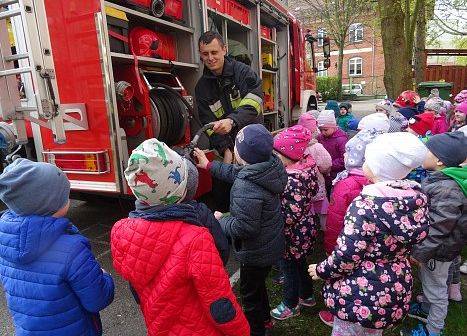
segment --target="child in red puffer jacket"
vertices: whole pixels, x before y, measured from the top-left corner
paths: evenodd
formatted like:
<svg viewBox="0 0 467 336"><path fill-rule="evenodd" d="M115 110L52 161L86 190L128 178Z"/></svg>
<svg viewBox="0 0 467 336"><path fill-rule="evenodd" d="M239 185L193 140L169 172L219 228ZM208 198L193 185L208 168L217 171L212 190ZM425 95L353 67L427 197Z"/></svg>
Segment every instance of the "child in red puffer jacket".
<svg viewBox="0 0 467 336"><path fill-rule="evenodd" d="M111 233L111 246L114 268L125 279L130 282L139 299L149 335L174 335L217 336L228 335L245 336L250 335L250 328L233 292L219 252L223 251L226 244L226 239L218 222L204 204L192 200L197 189L198 175L196 167L190 162L182 158L165 144L155 139L148 139L132 152L125 174L126 179L136 198L136 210L130 213L129 218L122 219L115 224Z"/></svg>

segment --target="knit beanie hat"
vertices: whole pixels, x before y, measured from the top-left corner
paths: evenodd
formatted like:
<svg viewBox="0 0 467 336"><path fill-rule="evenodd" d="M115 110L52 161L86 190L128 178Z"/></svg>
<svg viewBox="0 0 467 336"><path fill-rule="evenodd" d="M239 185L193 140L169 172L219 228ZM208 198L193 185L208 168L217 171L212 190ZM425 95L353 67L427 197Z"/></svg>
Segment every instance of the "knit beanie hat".
<svg viewBox="0 0 467 336"><path fill-rule="evenodd" d="M390 180L397 180L402 179L407 176L409 172L415 168L420 166L423 162L427 153L425 145L413 134L406 132L399 132L397 133L387 133L377 136L374 141L367 145L365 153L365 163L379 180L385 181Z"/></svg>
<svg viewBox="0 0 467 336"><path fill-rule="evenodd" d="M382 109L389 115L393 114L395 111L393 104L390 100L386 99L379 102L374 107Z"/></svg>
<svg viewBox="0 0 467 336"><path fill-rule="evenodd" d="M23 216L29 215L50 216L65 206L69 200L70 184L65 174L56 166L48 163L38 162L34 162L23 158L19 158L5 168L3 173L0 176L0 198L6 205L11 210L18 215Z"/></svg>
<svg viewBox="0 0 467 336"><path fill-rule="evenodd" d="M358 127L361 120L356 118L352 118L352 119L348 121L347 126L349 130L356 131L358 130Z"/></svg>
<svg viewBox="0 0 467 336"><path fill-rule="evenodd" d="M424 108L425 111L429 110L430 111L434 111L437 115L445 110L444 104L444 101L439 97L432 97L426 101Z"/></svg>
<svg viewBox="0 0 467 336"><path fill-rule="evenodd" d="M348 113L350 108L349 107L350 104L346 102L343 103L342 102L339 106L339 109L344 108Z"/></svg>
<svg viewBox="0 0 467 336"><path fill-rule="evenodd" d="M467 90L462 90L455 96L454 101L459 104L467 101Z"/></svg>
<svg viewBox="0 0 467 336"><path fill-rule="evenodd" d="M128 163L128 167L124 173L129 186L138 200L147 205L169 205L182 202L187 194L187 187L188 161L183 158L164 143L156 139L148 139L133 150Z"/></svg>
<svg viewBox="0 0 467 336"><path fill-rule="evenodd" d="M317 119L318 127L336 127L337 125L334 111L330 110L323 110L319 115Z"/></svg>
<svg viewBox="0 0 467 336"><path fill-rule="evenodd" d="M461 112L465 114L466 116L467 114L467 99L466 101L462 103L457 106L456 105L455 111Z"/></svg>
<svg viewBox="0 0 467 336"><path fill-rule="evenodd" d="M435 135L429 138L425 144L428 149L447 167L457 167L466 160L467 152L467 138L463 132L449 132L451 133L446 133Z"/></svg>
<svg viewBox="0 0 467 336"><path fill-rule="evenodd" d="M426 112L419 115L415 115L414 117L409 120L409 128L411 129L419 135L421 136L425 136L427 132L431 130L433 128L434 122L434 116L431 112Z"/></svg>
<svg viewBox="0 0 467 336"><path fill-rule="evenodd" d="M394 112L394 114L390 115L389 118L390 127L388 131L388 133L392 133L404 131L406 130L409 124L407 119L401 114L398 112Z"/></svg>
<svg viewBox="0 0 467 336"><path fill-rule="evenodd" d="M345 167L348 172L352 169L357 169L362 167L364 162L366 146L370 143L380 134L374 130L363 130L359 132L352 138L346 143L345 148L346 155L345 156Z"/></svg>
<svg viewBox="0 0 467 336"><path fill-rule="evenodd" d="M362 118L360 122L359 121L358 129L363 130L369 130L373 129L380 132L385 133L387 133L389 129L390 125L388 117L383 113L373 113L371 114L366 116Z"/></svg>
<svg viewBox="0 0 467 336"><path fill-rule="evenodd" d="M416 108L408 107L403 107L405 108L400 108L399 107L398 112L402 115L408 120L412 118L415 115L419 114L419 113Z"/></svg>
<svg viewBox="0 0 467 336"><path fill-rule="evenodd" d="M311 132L311 134L315 133L317 130L317 122L316 118L314 118L312 114L307 112L301 115L298 121L298 125L300 125L307 129Z"/></svg>
<svg viewBox="0 0 467 336"><path fill-rule="evenodd" d="M334 113L335 117L339 116L339 105L337 101L333 100L328 100L325 107L325 110L332 110Z"/></svg>
<svg viewBox="0 0 467 336"><path fill-rule="evenodd" d="M300 125L295 125L279 133L274 139L274 149L278 152L290 159L294 161L298 161L302 159L306 148L311 139L311 134L309 130Z"/></svg>
<svg viewBox="0 0 467 336"><path fill-rule="evenodd" d="M273 138L270 132L261 124L250 124L239 131L236 137L235 145L237 152L241 159L250 164L253 164L268 161L272 155L273 143Z"/></svg>

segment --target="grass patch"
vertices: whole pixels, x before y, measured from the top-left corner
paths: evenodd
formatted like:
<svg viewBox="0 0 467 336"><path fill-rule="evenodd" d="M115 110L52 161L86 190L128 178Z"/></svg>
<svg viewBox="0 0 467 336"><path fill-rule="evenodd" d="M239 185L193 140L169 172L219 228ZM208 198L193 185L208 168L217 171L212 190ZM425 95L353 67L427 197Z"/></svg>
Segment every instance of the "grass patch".
<svg viewBox="0 0 467 336"><path fill-rule="evenodd" d="M322 323L318 316L319 311L325 309L324 303L321 295L322 281L315 281L315 295L317 302L317 306L310 308L306 307L302 309L300 316L283 321L277 321L274 328L273 335L278 336L300 336L304 335L327 336L331 334L331 328ZM464 299L464 303L450 303L448 315L444 332L444 336L456 336L467 335L467 317L465 313L467 306L467 277L462 275L462 292ZM273 308L281 302L282 298L282 286L273 283L270 276L267 281L271 306ZM400 325L392 329L386 330L384 336L400 336L399 331L403 328L408 328L415 327L419 322L407 317ZM310 263L315 262L321 262L324 258L324 249L319 245L315 250L316 252L310 258ZM421 292L421 285L417 278L417 270L414 269L414 275L415 279L414 286L414 296ZM463 249L463 260L467 258L467 249ZM274 270L271 275L275 275ZM238 286L236 291L238 294Z"/></svg>

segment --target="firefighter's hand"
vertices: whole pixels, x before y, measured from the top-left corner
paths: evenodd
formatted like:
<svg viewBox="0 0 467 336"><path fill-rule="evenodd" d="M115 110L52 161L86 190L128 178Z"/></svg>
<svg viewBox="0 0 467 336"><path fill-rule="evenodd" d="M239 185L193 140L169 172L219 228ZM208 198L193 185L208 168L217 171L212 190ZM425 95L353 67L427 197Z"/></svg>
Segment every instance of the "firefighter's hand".
<svg viewBox="0 0 467 336"><path fill-rule="evenodd" d="M317 264L310 264L308 270L308 272L312 280L316 280L320 279L316 272Z"/></svg>
<svg viewBox="0 0 467 336"><path fill-rule="evenodd" d="M223 119L216 122L215 123L213 127L213 131L214 133L224 135L230 133L233 127L234 122L232 119L228 118L227 119Z"/></svg>
<svg viewBox="0 0 467 336"><path fill-rule="evenodd" d="M193 154L195 158L196 158L198 162L196 165L198 168L207 169L207 167L209 163L209 161L206 156L204 152L198 148L195 148Z"/></svg>
<svg viewBox="0 0 467 336"><path fill-rule="evenodd" d="M216 211L215 210L214 215L217 220L220 220L222 218L223 214L222 212Z"/></svg>

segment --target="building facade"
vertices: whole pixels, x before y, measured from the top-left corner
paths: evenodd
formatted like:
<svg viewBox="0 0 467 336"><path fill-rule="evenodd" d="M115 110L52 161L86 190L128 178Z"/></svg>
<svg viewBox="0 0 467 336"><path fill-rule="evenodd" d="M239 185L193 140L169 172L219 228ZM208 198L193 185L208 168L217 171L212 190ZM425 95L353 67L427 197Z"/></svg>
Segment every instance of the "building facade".
<svg viewBox="0 0 467 336"><path fill-rule="evenodd" d="M346 40L346 44L344 50L342 81L345 89L350 89L352 84L361 84L352 86L355 92L361 88L360 94L367 95L385 95L385 89L383 81L384 71L384 57L381 36L379 28L373 21L375 15L362 15L362 20L351 25ZM321 51L322 42L322 38L327 35L328 30L325 23L320 21L318 17L311 17L309 13L313 13L306 6L306 2L299 0L291 0L289 3L289 8L303 23L305 28L310 29L313 35L318 38L318 46L317 51ZM323 54L319 52L316 55L317 66L319 71L317 77L333 76L337 76L338 70L338 48L333 41L331 36L331 60L329 69L324 70Z"/></svg>

